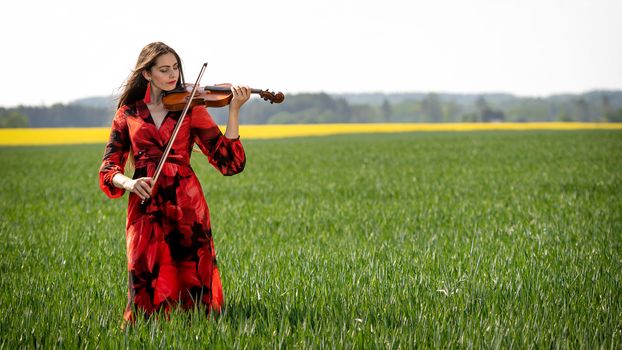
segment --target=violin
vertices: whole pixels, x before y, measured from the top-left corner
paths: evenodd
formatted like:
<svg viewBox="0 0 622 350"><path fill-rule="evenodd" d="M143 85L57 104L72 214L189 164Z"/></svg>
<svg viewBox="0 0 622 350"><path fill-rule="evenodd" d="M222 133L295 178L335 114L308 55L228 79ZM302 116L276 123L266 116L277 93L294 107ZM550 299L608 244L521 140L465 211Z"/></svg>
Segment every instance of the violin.
<svg viewBox="0 0 622 350"><path fill-rule="evenodd" d="M223 107L229 105L233 96L231 89L232 84L226 83L212 86L199 87L191 101L190 108L199 105L203 105L207 107ZM182 111L190 98L191 92L183 88L163 92L162 102L165 108L171 111ZM267 90L251 89L251 93L259 94L263 99L271 103L279 103L283 102L285 98L282 92L275 93ZM189 87L193 85L186 85Z"/></svg>

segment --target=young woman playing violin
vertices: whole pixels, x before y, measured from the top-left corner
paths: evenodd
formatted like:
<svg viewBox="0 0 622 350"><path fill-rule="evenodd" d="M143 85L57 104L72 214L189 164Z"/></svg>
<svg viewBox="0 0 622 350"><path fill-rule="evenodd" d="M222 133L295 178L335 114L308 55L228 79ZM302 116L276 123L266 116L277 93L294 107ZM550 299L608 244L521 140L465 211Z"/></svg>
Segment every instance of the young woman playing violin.
<svg viewBox="0 0 622 350"><path fill-rule="evenodd" d="M203 105L192 107L187 113L172 144L169 155L163 164L157 184L153 183L153 174L182 112L167 110L162 103L162 92L185 88L181 59L174 50L163 43L155 42L143 47L133 72L124 86L113 121L109 141L106 146L99 175L100 187L109 198L121 197L125 191L129 192L126 234L129 287L127 305L124 315L124 321L133 322L137 314L148 317L158 311L166 312L177 306L188 310L197 304L219 313L224 302L211 230L209 212L200 184L190 165L190 158L195 142L207 157L210 163L224 175L235 175L244 169L246 158L238 133L239 108L250 98L251 89L243 86L231 86L232 97L230 101L228 123L224 136ZM134 161L135 172L132 179L124 175L124 168L128 157Z"/></svg>

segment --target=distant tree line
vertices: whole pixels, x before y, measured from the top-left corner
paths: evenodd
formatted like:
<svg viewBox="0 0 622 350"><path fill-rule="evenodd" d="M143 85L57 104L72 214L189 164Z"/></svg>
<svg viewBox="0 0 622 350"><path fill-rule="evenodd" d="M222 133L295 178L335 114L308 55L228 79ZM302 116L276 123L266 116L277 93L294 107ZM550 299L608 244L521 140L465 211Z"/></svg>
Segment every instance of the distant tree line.
<svg viewBox="0 0 622 350"><path fill-rule="evenodd" d="M44 127L92 127L109 126L114 112L110 108L96 107L74 104L55 104L51 106L21 106L13 108L0 108L0 127L6 128L25 127L41 128Z"/></svg>
<svg viewBox="0 0 622 350"><path fill-rule="evenodd" d="M545 98L523 98L505 94L466 95L429 93L425 94L352 94L330 95L323 93L289 95L282 105L272 105L261 100L252 100L244 108L244 119L246 123L259 124L341 123L412 122L441 123L446 122L522 122L547 121L622 122L622 91L597 91L578 95L557 95ZM225 122L227 114L226 109L209 110L219 123Z"/></svg>
<svg viewBox="0 0 622 350"><path fill-rule="evenodd" d="M0 128L25 128L29 127L29 120L27 116L18 112L14 110L10 110L0 109Z"/></svg>
<svg viewBox="0 0 622 350"><path fill-rule="evenodd" d="M260 99L253 99L243 107L243 123L250 124L354 123L428 122L432 123L455 122L522 122L545 121L622 122L622 91L593 91L578 95L554 95L546 98L518 97L507 94L485 94L479 95L422 93L383 94L347 94L305 93L288 95L283 104L271 104ZM88 98L69 104L57 104L50 106L20 106L13 108L0 108L0 127L88 127L109 126L114 113L110 98ZM227 107L209 110L218 123L226 123Z"/></svg>

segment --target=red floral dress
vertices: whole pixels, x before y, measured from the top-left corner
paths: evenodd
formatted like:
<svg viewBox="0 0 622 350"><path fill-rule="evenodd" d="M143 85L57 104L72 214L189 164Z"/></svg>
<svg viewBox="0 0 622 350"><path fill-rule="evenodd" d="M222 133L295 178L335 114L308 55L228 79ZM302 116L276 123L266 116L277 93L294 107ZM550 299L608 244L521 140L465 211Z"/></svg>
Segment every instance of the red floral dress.
<svg viewBox="0 0 622 350"><path fill-rule="evenodd" d="M128 302L124 315L125 321L133 321L137 310L147 316L159 310L167 311L179 304L184 308L191 308L198 301L207 307L207 313L212 309L219 313L223 303L223 296L211 231L209 211L201 186L190 165L190 158L194 143L198 145L213 166L225 175L233 175L243 171L246 159L240 139L229 139L224 136L205 108L200 106L189 111L181 126L150 200L143 204L137 195L130 192L126 228L127 255L129 278ZM99 175L100 187L110 198L121 197L125 191L111 184L114 174L123 173L128 154L132 152L135 164L134 178L153 176L158 163L182 112L168 112L159 130L155 125L148 109L142 100L134 104L119 108L114 118Z"/></svg>

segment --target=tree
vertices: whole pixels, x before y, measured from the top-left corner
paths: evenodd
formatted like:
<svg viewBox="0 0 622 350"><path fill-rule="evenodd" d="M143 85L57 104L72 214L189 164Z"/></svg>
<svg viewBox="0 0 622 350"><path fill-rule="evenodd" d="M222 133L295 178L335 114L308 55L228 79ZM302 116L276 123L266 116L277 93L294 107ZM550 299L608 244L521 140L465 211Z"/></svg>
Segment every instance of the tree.
<svg viewBox="0 0 622 350"><path fill-rule="evenodd" d="M587 101L583 98L579 98L575 103L575 116L576 114L578 120L583 121L589 121L590 117L589 109L589 105Z"/></svg>
<svg viewBox="0 0 622 350"><path fill-rule="evenodd" d="M2 110L0 113L0 128L26 128L29 126L29 122L28 117L15 111L11 110Z"/></svg>
<svg viewBox="0 0 622 350"><path fill-rule="evenodd" d="M622 108L621 108L616 111L612 111L608 113L607 113L606 117L607 121L612 122L622 122Z"/></svg>
<svg viewBox="0 0 622 350"><path fill-rule="evenodd" d="M499 110L495 110L490 107L484 98L480 96L477 100L476 104L479 114L479 120L483 122L496 122L505 120L505 115L503 111Z"/></svg>
<svg viewBox="0 0 622 350"><path fill-rule="evenodd" d="M423 112L426 116L428 121L433 122L441 122L443 119L443 113L440 101L438 97L435 93L428 93L421 103Z"/></svg>
<svg viewBox="0 0 622 350"><path fill-rule="evenodd" d="M392 117L392 109L388 99L385 98L381 106L381 111L385 121L391 121Z"/></svg>

